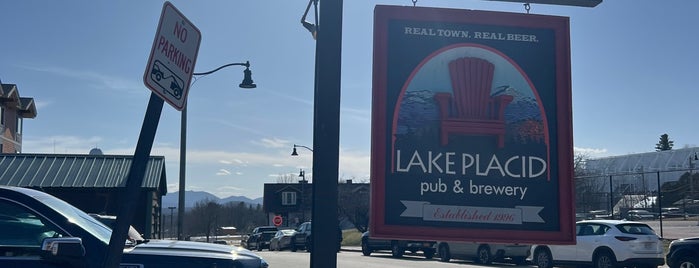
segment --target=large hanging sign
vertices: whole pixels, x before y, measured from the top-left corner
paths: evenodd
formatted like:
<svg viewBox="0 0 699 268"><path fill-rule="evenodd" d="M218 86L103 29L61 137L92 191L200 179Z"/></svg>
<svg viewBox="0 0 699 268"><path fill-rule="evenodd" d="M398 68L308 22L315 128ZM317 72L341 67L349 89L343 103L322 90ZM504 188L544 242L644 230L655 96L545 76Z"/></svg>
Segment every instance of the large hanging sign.
<svg viewBox="0 0 699 268"><path fill-rule="evenodd" d="M377 6L375 11L372 122L371 213L370 226L371 236L384 238L561 244L575 243L573 193L569 19L564 17L466 10L387 6Z"/></svg>

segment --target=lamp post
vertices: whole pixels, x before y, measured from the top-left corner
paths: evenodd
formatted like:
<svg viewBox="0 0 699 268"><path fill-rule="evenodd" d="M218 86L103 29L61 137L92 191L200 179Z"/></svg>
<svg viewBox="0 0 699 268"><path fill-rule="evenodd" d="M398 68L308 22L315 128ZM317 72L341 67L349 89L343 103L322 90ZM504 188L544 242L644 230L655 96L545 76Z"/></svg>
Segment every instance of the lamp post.
<svg viewBox="0 0 699 268"><path fill-rule="evenodd" d="M173 219L173 212L176 207L172 206L171 206L167 208L170 209L170 231L169 233L171 238L174 233L173 230L174 230Z"/></svg>
<svg viewBox="0 0 699 268"><path fill-rule="evenodd" d="M302 215L302 222L306 220L305 217L305 206L304 208L305 201L304 203L305 197L305 189L307 181L306 180L305 175L305 171L302 169L300 169L299 176L303 179L300 181L301 193L301 199L300 208ZM298 154L296 148L299 147L304 148L312 152L314 151L309 147L302 145L300 145L294 144L291 156L298 156Z"/></svg>
<svg viewBox="0 0 699 268"><path fill-rule="evenodd" d="M181 112L181 128L180 151L180 163L179 186L178 218L177 239L180 240L184 240L182 232L183 228L185 200L185 187L186 155L186 140L187 118L187 106L185 105ZM245 66L244 75L244 79L239 85L240 88L251 89L256 87L251 77L251 71L249 70L250 64L248 60L244 63L232 63L224 65L207 72L193 73L194 76L203 76L208 75L230 66Z"/></svg>
<svg viewBox="0 0 699 268"><path fill-rule="evenodd" d="M305 176L305 171L302 169L300 169L299 176L301 179L299 182L301 191L301 195L300 202L299 206L301 211L301 222L305 222L306 221L305 216L305 189L307 182Z"/></svg>
<svg viewBox="0 0 699 268"><path fill-rule="evenodd" d="M689 156L689 178L690 190L690 194L693 194L694 191L692 174L693 172L694 165L693 160L699 160L699 157L695 151L694 154Z"/></svg>
<svg viewBox="0 0 699 268"><path fill-rule="evenodd" d="M694 207L694 203L695 197L694 199L693 175L693 171L694 165L693 160L699 160L699 157L695 151L694 154L689 156L688 161L689 159L689 176L688 181L690 185L690 196L692 201L691 203L692 207ZM687 196L686 193L684 199L683 203L683 207L685 218L685 220L688 214L686 207ZM697 224L698 226L699 224L699 219Z"/></svg>

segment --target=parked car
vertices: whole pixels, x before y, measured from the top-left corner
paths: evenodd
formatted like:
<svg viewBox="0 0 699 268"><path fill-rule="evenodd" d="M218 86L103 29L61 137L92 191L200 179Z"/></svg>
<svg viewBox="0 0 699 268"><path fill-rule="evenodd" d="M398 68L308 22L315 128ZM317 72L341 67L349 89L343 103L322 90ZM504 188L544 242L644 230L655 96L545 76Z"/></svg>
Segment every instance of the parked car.
<svg viewBox="0 0 699 268"><path fill-rule="evenodd" d="M295 233L291 240L291 251L295 252L299 249L306 249L306 251L311 252L312 250L312 241L313 237L312 230L312 222L304 222L297 228ZM338 247L337 250L339 252L341 247L342 239L343 241L342 231L338 225L337 230Z"/></svg>
<svg viewBox="0 0 699 268"><path fill-rule="evenodd" d="M645 220L653 220L657 218L656 214L650 212L646 210L629 210L627 213L627 219L630 220L636 221Z"/></svg>
<svg viewBox="0 0 699 268"><path fill-rule="evenodd" d="M311 233L312 227L311 222L305 222L301 224L296 228L295 233L291 240L291 252L295 252L299 249L305 249L310 252L311 244Z"/></svg>
<svg viewBox="0 0 699 268"><path fill-rule="evenodd" d="M611 219L613 218L613 214L608 212L607 210L592 210L587 213L591 215L592 219Z"/></svg>
<svg viewBox="0 0 699 268"><path fill-rule="evenodd" d="M675 240L671 242L669 248L666 258L667 265L671 268L695 268L699 267L699 237L693 237L691 238L686 238Z"/></svg>
<svg viewBox="0 0 699 268"><path fill-rule="evenodd" d="M576 245L541 245L533 246L532 262L540 268L549 268L555 265L591 265L598 268L607 267L656 267L664 264L663 244L660 238L651 227L644 223L640 222L616 220L590 220L576 222Z"/></svg>
<svg viewBox="0 0 699 268"><path fill-rule="evenodd" d="M282 229L284 230L280 230L271 238L269 248L270 251L277 250L281 251L282 250L289 248L291 248L291 240L294 235L296 231L292 229Z"/></svg>
<svg viewBox="0 0 699 268"><path fill-rule="evenodd" d="M588 220L596 218L594 217L596 216L590 213L589 213L580 212L575 214L576 216L576 221L584 220Z"/></svg>
<svg viewBox="0 0 699 268"><path fill-rule="evenodd" d="M526 263L526 259L530 254L531 245L519 244L509 244L489 243L469 242L443 241L437 242L436 246L440 261L447 262L451 259L457 259L472 260L480 264L489 264L495 261L501 262L505 261L509 261L518 265Z"/></svg>
<svg viewBox="0 0 699 268"><path fill-rule="evenodd" d="M79 209L51 195L32 189L4 186L0 186L0 247L2 267L38 268L43 267L103 267L108 250L112 229ZM187 241L153 240L133 241L124 242L124 249L121 259L121 267L236 267L267 268L268 264L262 258L246 249L229 246Z"/></svg>
<svg viewBox="0 0 699 268"><path fill-rule="evenodd" d="M361 240L362 254L369 257L372 252L382 250L390 250L393 257L402 257L406 250L414 253L421 250L426 259L430 259L434 256L436 249L433 247L435 243L434 241L424 241L402 240L390 240L371 238L368 231L362 234Z"/></svg>
<svg viewBox="0 0 699 268"><path fill-rule="evenodd" d="M254 228L252 232L248 237L246 241L246 247L251 250L255 249L259 251L265 248L269 249L270 241L273 236L278 232L278 228L274 226L261 226Z"/></svg>
<svg viewBox="0 0 699 268"><path fill-rule="evenodd" d="M663 218L685 218L685 219L690 216L682 209L675 207L670 207L668 208L663 208L661 209Z"/></svg>

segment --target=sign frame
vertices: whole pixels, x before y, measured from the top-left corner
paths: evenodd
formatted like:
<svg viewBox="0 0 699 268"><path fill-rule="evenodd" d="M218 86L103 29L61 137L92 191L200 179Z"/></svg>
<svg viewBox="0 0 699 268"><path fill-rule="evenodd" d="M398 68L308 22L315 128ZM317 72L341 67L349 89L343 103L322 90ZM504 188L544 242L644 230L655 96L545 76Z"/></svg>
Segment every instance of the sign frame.
<svg viewBox="0 0 699 268"><path fill-rule="evenodd" d="M377 5L375 9L372 112L371 185L371 198L370 231L372 237L392 239L406 239L546 244L575 244L574 190L572 185L573 167L569 18L564 17L485 11L416 7L405 7ZM477 205L470 205L474 198L462 203L448 200L451 196L435 198L441 192L456 191L454 186L473 187L474 179L465 173L458 176L449 173L447 151L439 158L420 153L403 152L402 159L396 142L402 137L400 120L417 121L416 117L400 117L403 100L409 99L405 92L431 62L452 49L460 49L476 55L486 54L501 58L515 70L520 72L536 96L543 119L545 144L544 165L546 178L528 179L550 187L554 192L556 209L533 206L525 203L512 205L518 201L501 201L506 198L474 199ZM532 74L535 60L525 53L542 44L552 48L548 53L548 65L544 74ZM514 215L510 225L488 222L495 219L484 216L482 222L464 222L476 218L472 212L477 210ZM462 40L455 40L453 36L446 37L439 32L439 27L461 29ZM440 211L453 209L452 217L463 221L435 220ZM495 31L477 35L472 29L501 29L501 33ZM508 142L503 146L492 145L498 153L507 152ZM452 150L450 139L455 135L447 134L447 142L442 146ZM536 34L525 34L531 31L542 34L540 44ZM427 159L446 162L442 167ZM490 205L503 205L507 208L493 209ZM426 144L425 150L439 148ZM516 182L523 189L528 183ZM421 179L428 182L426 191ZM488 136L486 131L475 136ZM436 130L424 128L430 134ZM451 156L457 158L461 151ZM483 143L491 143L486 137ZM434 150L434 156L442 151ZM541 225L540 220L549 221Z"/></svg>
<svg viewBox="0 0 699 268"><path fill-rule="evenodd" d="M168 1L164 3L148 62L143 77L144 84L151 90L180 112L185 107L188 93L201 41L201 31Z"/></svg>

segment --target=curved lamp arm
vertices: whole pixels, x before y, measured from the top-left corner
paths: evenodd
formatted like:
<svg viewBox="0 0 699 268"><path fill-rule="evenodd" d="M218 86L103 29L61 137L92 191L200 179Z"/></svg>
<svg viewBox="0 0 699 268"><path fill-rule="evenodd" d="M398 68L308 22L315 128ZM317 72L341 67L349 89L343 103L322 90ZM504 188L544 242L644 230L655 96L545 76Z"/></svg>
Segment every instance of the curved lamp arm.
<svg viewBox="0 0 699 268"><path fill-rule="evenodd" d="M243 81L239 84L239 87L244 88L250 89L252 88L256 88L256 83L255 85L251 77L251 72L249 69L250 65L249 61L244 62L246 63L232 63L221 66L213 70L206 72L197 73L193 73L192 75L201 76L211 74L229 66L244 66L246 67L244 71L244 77Z"/></svg>
<svg viewBox="0 0 699 268"><path fill-rule="evenodd" d="M194 75L207 75L215 72L227 67L232 66L244 66L247 68L251 67L250 66L249 61L246 61L246 63L232 63L221 66L213 70L207 72L195 73L191 74Z"/></svg>
<svg viewBox="0 0 699 268"><path fill-rule="evenodd" d="M296 150L297 146L298 147L304 148L312 152L314 151L311 148L307 147L308 146L294 144L293 146L293 150L291 155L294 156L298 156L298 154Z"/></svg>

